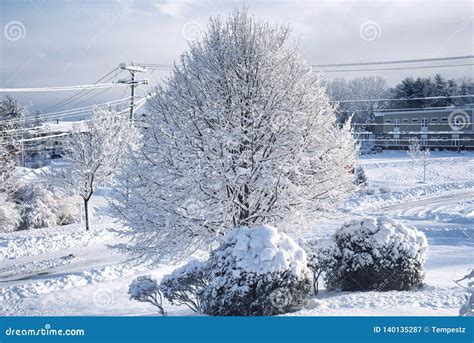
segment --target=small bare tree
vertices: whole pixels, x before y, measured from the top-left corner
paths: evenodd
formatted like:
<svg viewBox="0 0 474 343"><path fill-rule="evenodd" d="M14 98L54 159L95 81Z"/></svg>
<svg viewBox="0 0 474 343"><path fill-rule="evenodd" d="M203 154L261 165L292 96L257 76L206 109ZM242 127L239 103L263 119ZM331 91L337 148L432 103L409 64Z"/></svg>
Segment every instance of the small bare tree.
<svg viewBox="0 0 474 343"><path fill-rule="evenodd" d="M137 278L130 284L128 292L131 300L135 300L141 302L147 302L157 307L159 312L162 316L166 316L166 313L163 307L163 293L161 287L153 277L148 275L144 276L141 276Z"/></svg>
<svg viewBox="0 0 474 343"><path fill-rule="evenodd" d="M421 146L420 140L415 137L409 139L409 144L407 153L411 158L412 162L411 166L413 170L415 160L419 157Z"/></svg>
<svg viewBox="0 0 474 343"><path fill-rule="evenodd" d="M89 230L89 202L97 186L110 180L123 160L124 155L135 141L134 130L125 116L111 110L95 110L90 119L74 125L71 136L67 143L65 159L66 163L53 169L50 176L59 186L68 191L72 191L83 199L86 230Z"/></svg>
<svg viewBox="0 0 474 343"><path fill-rule="evenodd" d="M420 150L419 155L422 162L423 168L423 182L427 181L426 180L426 168L429 162L430 154L430 150L431 149L427 148L424 150Z"/></svg>

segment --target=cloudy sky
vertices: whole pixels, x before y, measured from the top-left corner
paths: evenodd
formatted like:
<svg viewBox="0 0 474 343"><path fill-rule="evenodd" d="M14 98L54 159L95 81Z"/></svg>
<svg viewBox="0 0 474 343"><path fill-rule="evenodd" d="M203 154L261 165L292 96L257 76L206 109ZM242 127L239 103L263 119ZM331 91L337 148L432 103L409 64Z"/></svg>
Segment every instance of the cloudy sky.
<svg viewBox="0 0 474 343"><path fill-rule="evenodd" d="M171 64L187 46L188 40L193 39L206 27L209 16L227 16L234 7L248 6L250 12L258 18L293 27L293 37L299 41L302 56L312 64L343 63L443 57L473 54L474 22L474 1L256 1L140 0L105 1L27 0L0 0L1 33L0 58L0 87L25 87L91 84L123 62ZM330 73L327 77L343 76L349 78L357 76L378 75L385 77L391 85L406 76L427 76L438 72L447 77L473 76L474 68L466 67L435 69ZM44 110L74 93L65 92L49 93L23 93L17 97L24 103L29 103L30 112L39 109ZM125 90L110 90L80 105L117 99ZM154 84L162 78L166 71L156 71L145 76ZM474 63L472 59L450 63Z"/></svg>

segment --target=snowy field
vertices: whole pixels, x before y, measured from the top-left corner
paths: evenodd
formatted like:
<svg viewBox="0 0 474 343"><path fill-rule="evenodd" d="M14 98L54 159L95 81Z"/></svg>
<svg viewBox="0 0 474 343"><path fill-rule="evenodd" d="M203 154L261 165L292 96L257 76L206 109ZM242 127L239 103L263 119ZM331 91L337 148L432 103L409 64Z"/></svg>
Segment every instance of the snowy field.
<svg viewBox="0 0 474 343"><path fill-rule="evenodd" d="M423 290L380 292L321 292L311 300L308 307L291 315L457 315L460 307L465 301L466 292L453 282L474 268L474 242L472 238L474 230L474 153L433 152L427 172L427 181L422 183L422 167L418 164L412 168L410 159L405 152L386 152L381 154L363 156L359 159L369 179L370 185L367 191L351 198L343 205L337 220L325 221L315 228L314 237L328 237L346 218L378 214L387 215L419 229L426 234L430 245L426 267L426 285ZM105 194L101 193L93 199L94 213L92 231L86 233L80 224L34 230L0 234L0 315L155 315L157 310L151 305L130 301L127 294L128 286L137 275L151 274L158 279L173 270L176 266L158 266L134 265L127 256L116 249L123 241L116 232L117 224L107 213ZM167 304L166 309L170 315L193 315L186 307L175 307ZM32 177L27 172L24 177Z"/></svg>

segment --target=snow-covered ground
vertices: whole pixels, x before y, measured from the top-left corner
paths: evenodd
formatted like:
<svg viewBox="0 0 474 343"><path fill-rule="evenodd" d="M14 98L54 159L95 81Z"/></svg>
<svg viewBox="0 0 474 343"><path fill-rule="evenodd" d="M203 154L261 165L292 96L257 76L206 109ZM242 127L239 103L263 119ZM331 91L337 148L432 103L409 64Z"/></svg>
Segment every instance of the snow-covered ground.
<svg viewBox="0 0 474 343"><path fill-rule="evenodd" d="M467 293L453 282L474 268L474 178L474 153L433 152L427 174L427 181L422 183L422 169L420 165L411 166L411 160L404 151L363 156L359 159L370 181L369 192L352 197L341 208L341 216L335 221L321 223L315 230L314 236L327 237L347 217L381 214L390 216L425 232L430 245L426 267L426 287L420 290L393 292L322 292L311 300L307 308L292 315L456 315ZM0 315L152 315L157 313L152 305L129 301L127 293L128 285L137 275L150 274L159 279L177 266L153 266L137 265L128 260L128 256L114 248L123 243L116 230L118 224L106 214L106 200L100 195L93 200L96 208L92 229L89 233L79 224L43 229L0 234ZM192 313L184 307L174 307L167 304L166 309L170 315L188 315Z"/></svg>

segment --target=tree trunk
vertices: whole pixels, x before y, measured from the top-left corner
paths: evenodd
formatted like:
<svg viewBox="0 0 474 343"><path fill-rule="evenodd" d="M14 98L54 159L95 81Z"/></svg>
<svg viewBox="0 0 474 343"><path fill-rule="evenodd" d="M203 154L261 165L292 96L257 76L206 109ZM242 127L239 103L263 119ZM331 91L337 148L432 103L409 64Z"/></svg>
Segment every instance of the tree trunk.
<svg viewBox="0 0 474 343"><path fill-rule="evenodd" d="M89 231L89 221L88 204L88 200L84 199L84 207L85 221L86 231Z"/></svg>

